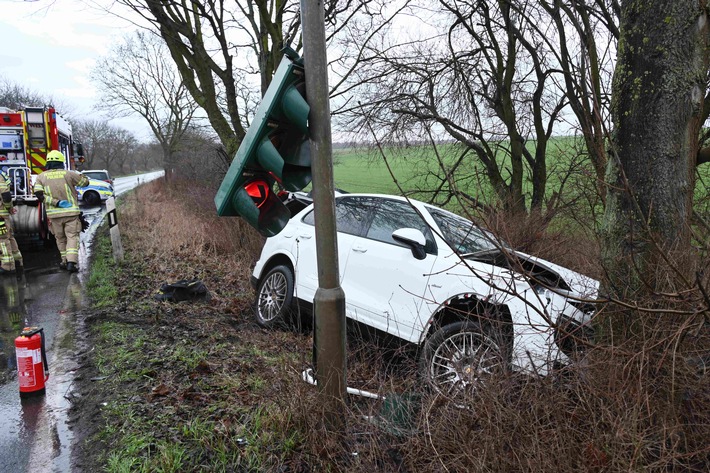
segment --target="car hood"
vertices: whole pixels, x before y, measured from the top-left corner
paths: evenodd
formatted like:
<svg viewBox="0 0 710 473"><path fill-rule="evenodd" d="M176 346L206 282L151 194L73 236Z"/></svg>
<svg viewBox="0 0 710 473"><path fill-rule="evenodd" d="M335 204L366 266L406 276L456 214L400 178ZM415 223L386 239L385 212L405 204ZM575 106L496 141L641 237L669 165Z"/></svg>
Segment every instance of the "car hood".
<svg viewBox="0 0 710 473"><path fill-rule="evenodd" d="M527 278L533 287L539 286L548 288L564 294L572 293L585 298L596 298L599 288L599 281L548 261L524 253L506 249L496 249L483 252L461 255L465 259L488 264L514 272Z"/></svg>

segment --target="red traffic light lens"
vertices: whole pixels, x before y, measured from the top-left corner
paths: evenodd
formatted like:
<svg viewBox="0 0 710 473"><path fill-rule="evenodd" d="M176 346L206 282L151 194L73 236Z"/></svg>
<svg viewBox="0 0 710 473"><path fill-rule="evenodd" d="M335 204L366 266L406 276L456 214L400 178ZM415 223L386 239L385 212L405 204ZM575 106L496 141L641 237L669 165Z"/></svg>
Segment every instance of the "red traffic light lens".
<svg viewBox="0 0 710 473"><path fill-rule="evenodd" d="M270 192L270 186L266 181L262 180L255 180L246 184L244 187L247 193L252 199L259 209L268 199Z"/></svg>

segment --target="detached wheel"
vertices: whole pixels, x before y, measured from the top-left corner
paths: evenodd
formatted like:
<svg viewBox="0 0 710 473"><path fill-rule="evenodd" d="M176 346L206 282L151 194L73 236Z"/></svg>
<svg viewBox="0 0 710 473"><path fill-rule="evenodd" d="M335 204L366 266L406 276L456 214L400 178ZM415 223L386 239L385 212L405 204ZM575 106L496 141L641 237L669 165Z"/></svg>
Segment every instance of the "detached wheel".
<svg viewBox="0 0 710 473"><path fill-rule="evenodd" d="M90 206L95 206L99 204L100 204L101 200L99 194L93 191L88 191L83 194L83 199L86 204Z"/></svg>
<svg viewBox="0 0 710 473"><path fill-rule="evenodd" d="M257 288L256 307L256 321L260 326L268 328L284 324L290 311L293 300L294 286L294 277L292 271L287 266L279 265L270 270L261 280Z"/></svg>
<svg viewBox="0 0 710 473"><path fill-rule="evenodd" d="M473 321L463 321L446 325L435 332L425 343L419 362L419 370L425 381L435 390L451 397L457 397L473 391L484 384L487 378L494 374L506 371L508 367L506 352L497 339Z"/></svg>

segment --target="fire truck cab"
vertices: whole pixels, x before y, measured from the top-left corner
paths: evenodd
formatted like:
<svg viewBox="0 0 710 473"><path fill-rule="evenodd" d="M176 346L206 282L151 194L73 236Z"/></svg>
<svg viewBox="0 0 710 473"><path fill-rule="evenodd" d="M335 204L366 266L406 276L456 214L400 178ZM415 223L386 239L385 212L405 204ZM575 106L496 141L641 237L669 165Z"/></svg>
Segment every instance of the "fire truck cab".
<svg viewBox="0 0 710 473"><path fill-rule="evenodd" d="M47 153L53 150L61 151L66 158L65 168L75 170L77 164L83 162L83 146L73 140L72 128L68 121L58 114L52 105L47 107L28 107L18 110L0 107L0 170L9 178L13 198L17 211L12 217L13 230L19 234L39 234L43 240L48 237L48 225L44 205L35 198L33 191L35 177L45 170Z"/></svg>

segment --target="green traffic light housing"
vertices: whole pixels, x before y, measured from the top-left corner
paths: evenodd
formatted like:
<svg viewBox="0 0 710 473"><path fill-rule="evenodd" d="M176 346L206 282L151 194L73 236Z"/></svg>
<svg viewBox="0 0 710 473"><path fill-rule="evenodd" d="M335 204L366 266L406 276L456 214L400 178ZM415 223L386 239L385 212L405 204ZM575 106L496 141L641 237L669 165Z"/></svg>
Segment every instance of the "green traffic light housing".
<svg viewBox="0 0 710 473"><path fill-rule="evenodd" d="M272 184L277 181L282 188L291 191L301 190L311 182L311 156L309 142L308 117L310 108L306 100L305 78L302 58L289 48L284 49L285 54L257 110L254 118L214 199L218 216L240 216L265 236L274 236L288 223L290 213L274 193ZM267 195L254 197L255 189L262 189ZM264 201L257 206L260 197ZM265 183L256 186L255 182ZM245 189L251 184L250 190Z"/></svg>

